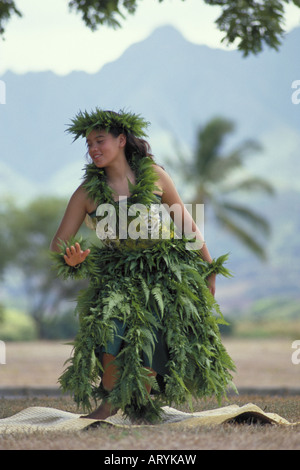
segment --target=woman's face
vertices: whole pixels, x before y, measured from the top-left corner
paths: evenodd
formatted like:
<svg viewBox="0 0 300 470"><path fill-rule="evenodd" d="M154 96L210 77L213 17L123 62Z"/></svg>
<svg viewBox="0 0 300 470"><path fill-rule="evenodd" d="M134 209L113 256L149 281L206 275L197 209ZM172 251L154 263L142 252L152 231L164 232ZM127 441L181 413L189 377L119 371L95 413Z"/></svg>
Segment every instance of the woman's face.
<svg viewBox="0 0 300 470"><path fill-rule="evenodd" d="M97 167L101 168L106 167L116 162L117 159L124 155L124 150L126 142L125 136L121 133L118 137L114 137L111 133L109 133L104 130L94 130L90 132L87 138L87 142L88 152L93 162Z"/></svg>

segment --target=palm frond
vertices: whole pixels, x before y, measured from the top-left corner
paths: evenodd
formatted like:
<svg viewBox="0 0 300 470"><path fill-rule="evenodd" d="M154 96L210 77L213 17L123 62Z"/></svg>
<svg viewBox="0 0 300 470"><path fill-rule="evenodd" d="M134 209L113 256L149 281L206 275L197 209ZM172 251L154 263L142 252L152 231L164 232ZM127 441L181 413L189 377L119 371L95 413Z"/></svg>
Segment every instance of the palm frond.
<svg viewBox="0 0 300 470"><path fill-rule="evenodd" d="M266 254L264 248L256 240L255 233L252 237L247 230L242 229L240 225L236 224L233 220L229 218L224 216L224 214L220 213L217 216L219 223L235 237L239 240L256 255L263 260L267 259L266 258Z"/></svg>
<svg viewBox="0 0 300 470"><path fill-rule="evenodd" d="M223 186L222 191L224 194L233 192L238 191L259 191L264 192L270 195L275 195L275 189L273 185L265 179L258 177L249 177L242 180L236 182L227 186Z"/></svg>
<svg viewBox="0 0 300 470"><path fill-rule="evenodd" d="M252 230L259 230L262 234L266 235L270 235L270 225L268 221L262 216L256 213L250 209L244 206L237 204L229 202L224 202L219 206L228 213L241 219L249 225L250 225ZM228 219L228 214L227 217Z"/></svg>

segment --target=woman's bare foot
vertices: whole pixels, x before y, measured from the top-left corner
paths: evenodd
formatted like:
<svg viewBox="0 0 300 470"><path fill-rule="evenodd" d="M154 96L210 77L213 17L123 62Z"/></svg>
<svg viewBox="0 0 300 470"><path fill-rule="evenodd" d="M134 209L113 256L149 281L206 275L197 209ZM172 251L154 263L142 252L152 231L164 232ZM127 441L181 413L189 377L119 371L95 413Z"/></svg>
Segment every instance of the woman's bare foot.
<svg viewBox="0 0 300 470"><path fill-rule="evenodd" d="M81 416L81 418L94 419L104 420L110 416L112 416L117 413L118 409L117 408L113 408L109 403L105 402L104 402L94 411L88 415Z"/></svg>

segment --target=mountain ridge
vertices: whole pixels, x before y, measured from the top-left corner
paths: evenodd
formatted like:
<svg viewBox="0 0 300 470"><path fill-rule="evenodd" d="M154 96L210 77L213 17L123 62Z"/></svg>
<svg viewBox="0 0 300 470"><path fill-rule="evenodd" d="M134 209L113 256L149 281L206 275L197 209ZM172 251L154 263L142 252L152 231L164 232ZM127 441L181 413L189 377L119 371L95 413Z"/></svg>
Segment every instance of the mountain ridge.
<svg viewBox="0 0 300 470"><path fill-rule="evenodd" d="M62 163L62 154L66 156L66 165L74 161L74 152L83 146L74 147L64 132L66 125L79 109L89 109L98 106L116 110L125 108L144 115L152 124L149 131L150 141L154 138L156 154L164 153L165 149L156 144L163 134L169 139L169 150L173 134L188 147L192 148L196 127L216 115L223 115L237 123L236 141L245 138L255 138L282 126L298 130L299 107L291 103L291 82L300 76L300 69L293 57L296 42L293 36L300 38L300 29L289 34L280 54L268 50L259 58L243 59L237 51L227 51L194 44L188 41L173 26L159 27L147 39L132 45L115 61L105 64L95 75L76 71L62 77L50 72L30 72L21 76L8 71L2 78L6 82L7 104L0 108L0 122L1 160L11 166L9 142L13 141L13 130L20 127L25 131L16 147L18 151L17 162L22 174L29 177L36 174L40 180L45 175L23 161L22 148L36 165L40 160L40 141L52 176ZM282 62L292 64L293 71L289 71ZM280 66L282 78L278 78Z"/></svg>

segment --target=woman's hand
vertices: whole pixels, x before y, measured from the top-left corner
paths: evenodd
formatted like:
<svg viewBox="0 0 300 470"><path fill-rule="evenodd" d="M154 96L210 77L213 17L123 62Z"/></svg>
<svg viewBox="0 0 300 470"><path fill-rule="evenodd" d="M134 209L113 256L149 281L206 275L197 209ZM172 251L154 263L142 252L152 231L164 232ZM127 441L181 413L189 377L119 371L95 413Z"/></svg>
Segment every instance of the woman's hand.
<svg viewBox="0 0 300 470"><path fill-rule="evenodd" d="M216 287L216 274L211 274L207 279L207 285L210 291L213 296L215 295Z"/></svg>
<svg viewBox="0 0 300 470"><path fill-rule="evenodd" d="M64 256L65 261L68 265L73 267L83 262L91 251L89 249L82 251L79 243L77 242L74 247L73 244L71 247L66 249L66 253Z"/></svg>

